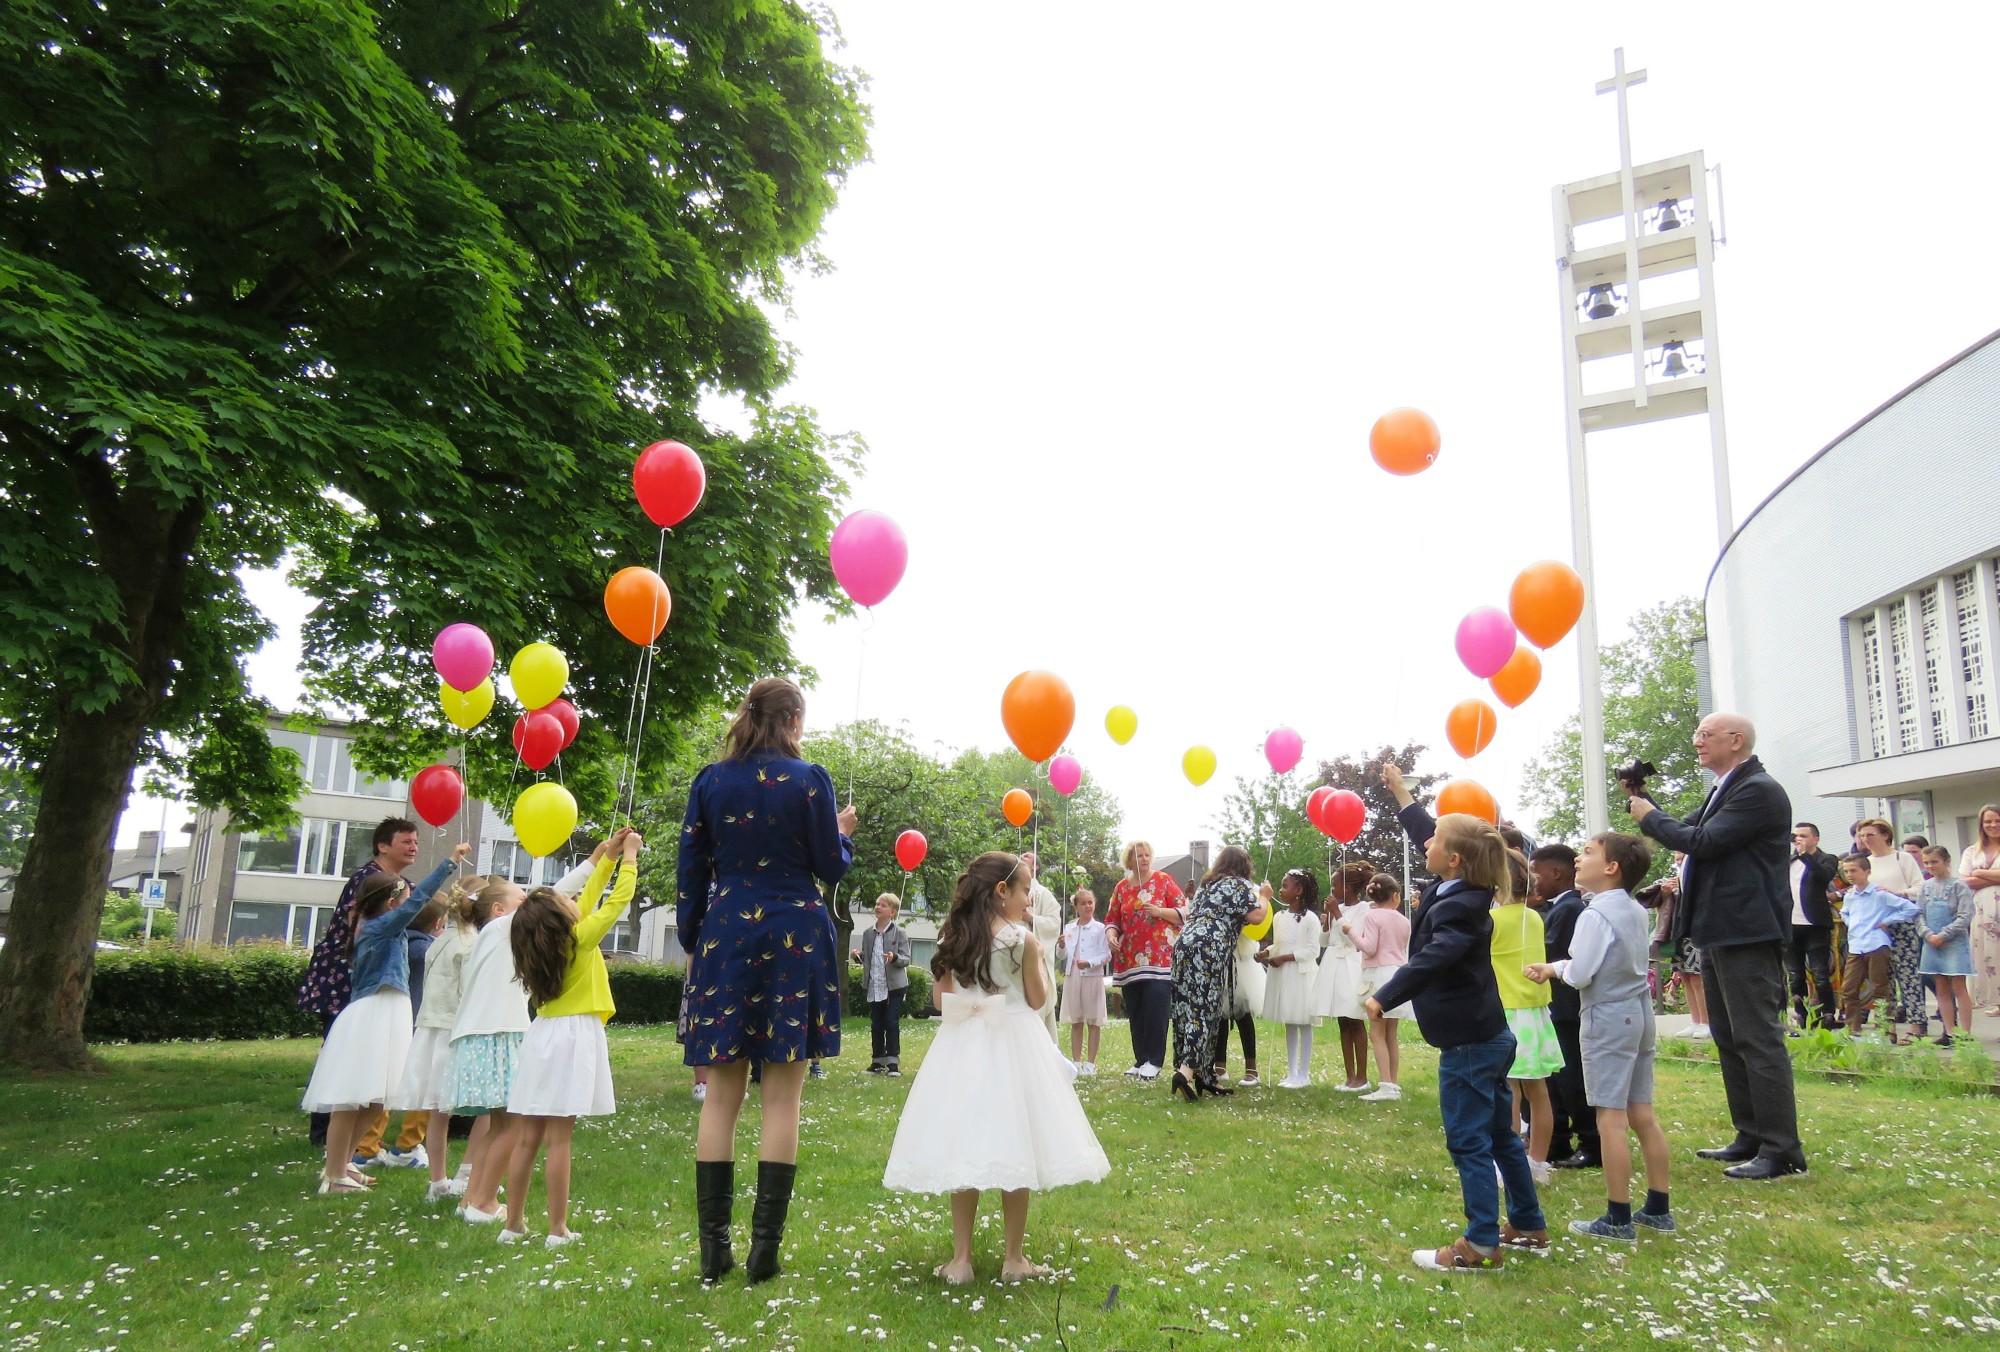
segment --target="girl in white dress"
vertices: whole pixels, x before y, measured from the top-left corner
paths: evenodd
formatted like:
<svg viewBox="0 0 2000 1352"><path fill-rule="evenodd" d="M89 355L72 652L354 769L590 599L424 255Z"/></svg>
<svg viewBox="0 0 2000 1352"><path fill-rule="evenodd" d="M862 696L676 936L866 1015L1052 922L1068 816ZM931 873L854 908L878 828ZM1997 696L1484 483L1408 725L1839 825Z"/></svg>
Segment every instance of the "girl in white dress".
<svg viewBox="0 0 2000 1352"><path fill-rule="evenodd" d="M1023 1246L1030 1191L1102 1180L1110 1165L1077 1099L1066 1064L1048 1039L1038 1010L1050 999L1038 942L1028 925L1029 887L1015 855L992 851L976 858L957 881L951 911L941 927L932 971L942 1021L908 1094L885 1170L884 1186L897 1191L951 1194L953 1257L935 1270L949 1285L965 1285L973 1279L971 1244L980 1190L1001 1190L1005 1243L1002 1278L1010 1282L1045 1276L1049 1270L1026 1259Z"/></svg>
<svg viewBox="0 0 2000 1352"><path fill-rule="evenodd" d="M1362 1004L1362 959L1358 949L1341 925L1342 919L1363 914L1368 907L1363 893L1375 870L1366 863L1351 863L1333 875L1324 928L1325 946L1316 983L1317 1008L1321 1016L1335 1018L1339 1029L1346 1079L1336 1088L1344 1092L1362 1092L1370 1089L1368 1023Z"/></svg>
<svg viewBox="0 0 2000 1352"><path fill-rule="evenodd" d="M1287 909L1274 916L1270 948L1260 956L1269 969L1264 1016L1285 1025L1289 1072L1278 1088L1299 1090L1310 1085L1310 1063L1317 1014L1316 984L1323 928L1317 911L1318 893L1316 876L1304 869L1292 869L1283 877L1279 894Z"/></svg>

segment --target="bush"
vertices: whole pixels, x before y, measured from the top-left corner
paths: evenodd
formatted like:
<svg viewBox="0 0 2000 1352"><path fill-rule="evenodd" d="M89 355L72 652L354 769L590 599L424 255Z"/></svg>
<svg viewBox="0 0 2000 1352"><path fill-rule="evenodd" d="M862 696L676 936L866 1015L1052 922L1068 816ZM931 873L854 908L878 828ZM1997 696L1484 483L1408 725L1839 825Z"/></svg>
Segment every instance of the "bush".
<svg viewBox="0 0 2000 1352"><path fill-rule="evenodd" d="M224 948L158 945L129 951L99 952L85 1022L86 1038L95 1041L155 1042L172 1040L269 1038L320 1034L321 1018L296 1008L296 999L309 957L305 951L276 944L250 944Z"/></svg>
<svg viewBox="0 0 2000 1352"><path fill-rule="evenodd" d="M646 962L620 962L609 964L607 969L613 998L617 1010L611 1022L618 1024L673 1024L677 1018L683 989L684 973L681 967Z"/></svg>
<svg viewBox="0 0 2000 1352"><path fill-rule="evenodd" d="M932 982L929 972L913 965L907 969L909 984L904 1007L904 1018L926 1018L930 1002ZM857 965L850 965L847 972L846 991L846 1014L863 1018L869 1014L866 996L866 973Z"/></svg>

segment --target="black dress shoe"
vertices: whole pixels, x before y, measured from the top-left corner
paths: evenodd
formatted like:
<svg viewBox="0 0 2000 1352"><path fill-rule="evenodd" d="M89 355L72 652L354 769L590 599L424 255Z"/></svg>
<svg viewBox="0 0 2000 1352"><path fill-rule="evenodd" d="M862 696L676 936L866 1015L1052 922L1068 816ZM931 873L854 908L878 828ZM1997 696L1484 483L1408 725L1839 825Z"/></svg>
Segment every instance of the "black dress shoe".
<svg viewBox="0 0 2000 1352"><path fill-rule="evenodd" d="M1733 1143L1727 1147L1700 1149L1695 1152L1698 1158L1734 1164L1756 1159L1758 1155L1757 1147L1753 1144Z"/></svg>
<svg viewBox="0 0 2000 1352"><path fill-rule="evenodd" d="M1578 1151L1562 1159L1550 1162L1553 1168L1568 1170L1602 1169L1602 1160L1596 1155L1586 1151Z"/></svg>
<svg viewBox="0 0 2000 1352"><path fill-rule="evenodd" d="M1724 1177L1741 1181L1765 1181L1796 1176L1804 1176L1808 1170L1804 1164L1777 1160L1762 1156L1724 1170Z"/></svg>

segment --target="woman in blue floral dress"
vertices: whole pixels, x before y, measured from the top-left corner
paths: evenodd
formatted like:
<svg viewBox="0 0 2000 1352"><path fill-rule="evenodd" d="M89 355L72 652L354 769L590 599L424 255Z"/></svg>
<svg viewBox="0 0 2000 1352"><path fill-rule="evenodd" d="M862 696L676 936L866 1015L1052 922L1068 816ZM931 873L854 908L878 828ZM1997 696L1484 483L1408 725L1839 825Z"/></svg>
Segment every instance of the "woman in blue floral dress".
<svg viewBox="0 0 2000 1352"><path fill-rule="evenodd" d="M735 1266L730 1244L735 1129L753 1061L761 1064L762 1131L747 1277L754 1283L778 1274L778 1248L794 1184L801 1093L810 1059L839 1054L842 975L832 921L818 884L837 885L851 865L854 809L838 809L831 777L822 767L798 759L804 709L801 690L788 679L768 678L754 685L728 731L728 756L700 771L691 788L680 846L676 916L680 942L690 957L684 1062L711 1068L697 1140L696 1191L703 1281L715 1282Z"/></svg>
<svg viewBox="0 0 2000 1352"><path fill-rule="evenodd" d="M1210 1044L1233 981L1237 938L1245 923L1260 924L1268 910L1269 884L1259 894L1250 883L1252 863L1245 849L1231 845L1224 848L1195 891L1187 922L1174 948L1172 967L1172 1013L1175 1072L1169 1084L1172 1091L1193 1100L1201 1092L1227 1094L1213 1071Z"/></svg>

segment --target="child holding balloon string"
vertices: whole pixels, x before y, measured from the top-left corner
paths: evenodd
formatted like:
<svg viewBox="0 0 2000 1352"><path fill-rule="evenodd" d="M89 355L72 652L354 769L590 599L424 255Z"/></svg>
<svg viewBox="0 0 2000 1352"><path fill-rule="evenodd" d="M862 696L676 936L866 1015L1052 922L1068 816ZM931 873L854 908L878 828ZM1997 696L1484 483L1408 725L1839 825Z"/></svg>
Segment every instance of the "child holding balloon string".
<svg viewBox="0 0 2000 1352"><path fill-rule="evenodd" d="M1369 1027L1362 1005L1362 957L1340 922L1351 913L1358 915L1368 908L1361 895L1376 871L1370 863L1358 862L1345 865L1333 875L1323 931L1324 948L1314 986L1318 1014L1337 1020L1346 1079L1334 1088L1342 1092L1359 1093L1369 1090Z"/></svg>
<svg viewBox="0 0 2000 1352"><path fill-rule="evenodd" d="M1387 983L1407 961L1411 923L1401 910L1400 886L1395 878L1385 873L1375 873L1368 884L1364 894L1370 905L1360 916L1349 916L1340 922L1362 955L1364 997ZM1401 1099L1399 1022L1414 1015L1408 1002L1384 1011L1381 1018L1369 1021L1369 1033L1376 1064L1378 1085L1374 1092L1360 1096L1363 1101L1383 1102Z"/></svg>

